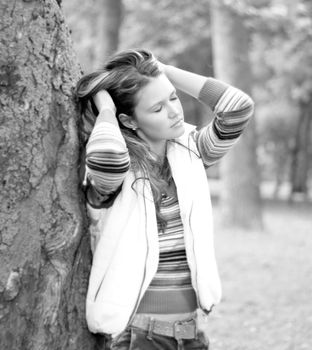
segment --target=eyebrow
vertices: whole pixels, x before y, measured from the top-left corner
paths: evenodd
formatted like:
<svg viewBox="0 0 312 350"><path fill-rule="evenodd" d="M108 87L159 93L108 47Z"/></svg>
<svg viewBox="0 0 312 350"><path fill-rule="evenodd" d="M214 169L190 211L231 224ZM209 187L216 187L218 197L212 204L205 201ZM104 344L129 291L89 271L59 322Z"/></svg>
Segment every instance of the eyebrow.
<svg viewBox="0 0 312 350"><path fill-rule="evenodd" d="M148 110L151 110L156 106L163 103L166 99L162 99L164 100L161 100L155 103L150 107L149 106ZM177 93L177 90L175 89L170 93L169 97L173 96L172 95Z"/></svg>

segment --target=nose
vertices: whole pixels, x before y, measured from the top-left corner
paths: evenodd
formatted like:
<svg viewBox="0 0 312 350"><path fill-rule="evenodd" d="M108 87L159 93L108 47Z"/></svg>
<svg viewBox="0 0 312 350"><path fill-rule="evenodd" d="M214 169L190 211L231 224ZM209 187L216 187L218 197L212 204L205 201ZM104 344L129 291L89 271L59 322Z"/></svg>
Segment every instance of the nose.
<svg viewBox="0 0 312 350"><path fill-rule="evenodd" d="M179 115L179 109L177 105L171 102L170 104L169 102L168 109L168 115L170 119L172 119L176 118L177 115Z"/></svg>

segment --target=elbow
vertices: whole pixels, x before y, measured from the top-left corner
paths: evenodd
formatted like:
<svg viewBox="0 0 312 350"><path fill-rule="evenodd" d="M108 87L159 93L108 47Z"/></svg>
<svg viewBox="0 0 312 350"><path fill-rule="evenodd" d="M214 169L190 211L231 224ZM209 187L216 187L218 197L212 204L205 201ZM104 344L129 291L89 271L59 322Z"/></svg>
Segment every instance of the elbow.
<svg viewBox="0 0 312 350"><path fill-rule="evenodd" d="M101 153L102 152L93 152L87 153L85 158L86 164L90 170L93 170L101 172L114 173L125 173L129 170L130 166L130 158L128 150L122 152L110 152L106 151Z"/></svg>
<svg viewBox="0 0 312 350"><path fill-rule="evenodd" d="M249 95L249 103L251 111L251 114L254 114L255 106L255 102Z"/></svg>
<svg viewBox="0 0 312 350"><path fill-rule="evenodd" d="M250 118L254 115L255 109L255 104L254 100L251 99L250 106Z"/></svg>
<svg viewBox="0 0 312 350"><path fill-rule="evenodd" d="M243 114L249 119L250 118L253 116L255 109L255 103L253 99L248 95L246 95L246 98L242 107Z"/></svg>

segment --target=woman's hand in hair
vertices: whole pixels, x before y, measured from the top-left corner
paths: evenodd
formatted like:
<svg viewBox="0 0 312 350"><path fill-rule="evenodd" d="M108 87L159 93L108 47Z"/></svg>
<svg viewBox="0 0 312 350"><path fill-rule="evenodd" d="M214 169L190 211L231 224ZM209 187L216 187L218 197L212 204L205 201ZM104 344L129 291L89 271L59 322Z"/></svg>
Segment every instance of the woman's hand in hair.
<svg viewBox="0 0 312 350"><path fill-rule="evenodd" d="M157 64L159 69L162 73L166 74L166 65L161 62L158 60L157 59Z"/></svg>
<svg viewBox="0 0 312 350"><path fill-rule="evenodd" d="M102 110L107 109L111 109L115 115L116 113L116 107L109 93L105 90L100 90L100 91L96 93L93 97L94 102L98 110L99 114L100 114Z"/></svg>
<svg viewBox="0 0 312 350"><path fill-rule="evenodd" d="M207 77L184 70L171 65L165 65L161 63L160 64L161 69L170 81L177 89L182 91L189 95L194 96L192 97L198 98L201 90L207 79Z"/></svg>

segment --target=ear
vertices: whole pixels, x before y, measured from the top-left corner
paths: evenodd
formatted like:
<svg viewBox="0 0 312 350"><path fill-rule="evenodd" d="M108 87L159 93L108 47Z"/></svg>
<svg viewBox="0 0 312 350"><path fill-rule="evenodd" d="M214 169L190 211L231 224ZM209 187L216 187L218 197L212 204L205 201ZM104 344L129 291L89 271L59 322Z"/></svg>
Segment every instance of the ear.
<svg viewBox="0 0 312 350"><path fill-rule="evenodd" d="M137 128L137 126L135 120L130 116L124 113L120 113L118 116L118 118L121 124L127 128L134 130L138 129Z"/></svg>

